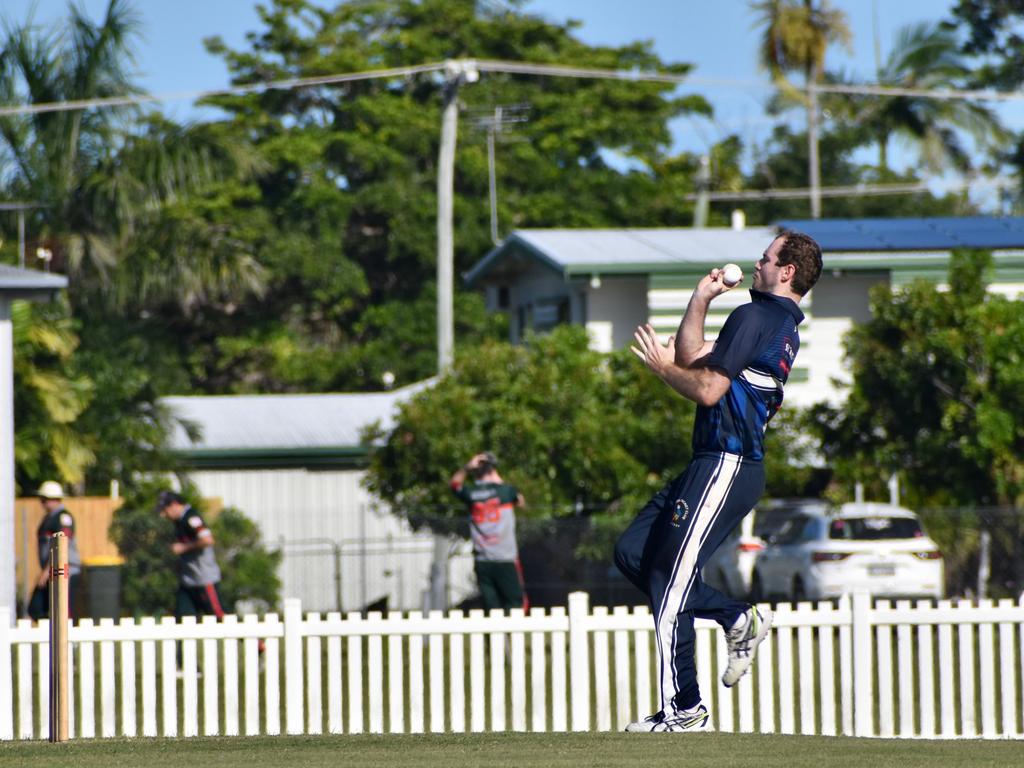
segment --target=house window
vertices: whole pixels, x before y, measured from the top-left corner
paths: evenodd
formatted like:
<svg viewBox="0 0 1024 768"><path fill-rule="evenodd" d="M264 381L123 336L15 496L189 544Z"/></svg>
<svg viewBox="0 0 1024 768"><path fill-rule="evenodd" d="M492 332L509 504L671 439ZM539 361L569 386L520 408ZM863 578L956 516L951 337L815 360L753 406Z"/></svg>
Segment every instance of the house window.
<svg viewBox="0 0 1024 768"><path fill-rule="evenodd" d="M498 287L497 294L497 305L499 309L508 309L510 302L510 292L508 286L503 285Z"/></svg>

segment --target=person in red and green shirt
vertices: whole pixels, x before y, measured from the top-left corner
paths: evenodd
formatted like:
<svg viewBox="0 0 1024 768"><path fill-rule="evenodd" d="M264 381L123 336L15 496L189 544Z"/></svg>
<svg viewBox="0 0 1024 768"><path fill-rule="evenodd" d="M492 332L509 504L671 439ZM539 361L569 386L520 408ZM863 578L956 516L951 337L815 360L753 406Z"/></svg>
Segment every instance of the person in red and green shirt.
<svg viewBox="0 0 1024 768"><path fill-rule="evenodd" d="M515 507L522 507L525 503L523 497L515 487L505 483L497 470L497 461L493 453L485 452L474 456L451 476L450 486L454 494L467 505L470 518L470 530L474 549L475 571L485 609L528 608L515 534ZM467 475L473 480L466 484Z"/></svg>

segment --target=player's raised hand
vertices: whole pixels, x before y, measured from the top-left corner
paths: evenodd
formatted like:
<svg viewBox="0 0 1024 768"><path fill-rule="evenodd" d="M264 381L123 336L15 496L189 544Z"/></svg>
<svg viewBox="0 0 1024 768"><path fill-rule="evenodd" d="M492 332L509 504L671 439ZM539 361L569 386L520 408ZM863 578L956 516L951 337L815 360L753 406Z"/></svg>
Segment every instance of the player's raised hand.
<svg viewBox="0 0 1024 768"><path fill-rule="evenodd" d="M638 327L633 335L637 345L629 347L645 364L650 370L659 375L667 368L674 364L675 353L674 346L674 336L669 339L667 345L661 345L653 328L650 324L645 324Z"/></svg>

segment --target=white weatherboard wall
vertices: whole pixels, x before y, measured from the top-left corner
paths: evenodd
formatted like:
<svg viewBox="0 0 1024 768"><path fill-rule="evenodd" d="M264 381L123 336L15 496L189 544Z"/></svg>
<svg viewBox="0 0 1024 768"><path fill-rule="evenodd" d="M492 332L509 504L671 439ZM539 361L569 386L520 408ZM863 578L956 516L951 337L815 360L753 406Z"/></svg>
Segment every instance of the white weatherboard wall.
<svg viewBox="0 0 1024 768"><path fill-rule="evenodd" d="M429 532L417 532L373 498L361 485L365 473L361 470L252 469L195 470L188 474L204 497L219 497L226 506L234 506L259 525L265 544L270 548L282 547L285 556L280 570L284 598L299 598L309 610L338 610L336 577L340 576L341 610L353 610L386 597L390 608L406 610L423 606L423 591L429 589L434 540ZM468 542L452 541L448 596L454 604L475 592Z"/></svg>
<svg viewBox="0 0 1024 768"><path fill-rule="evenodd" d="M626 723L655 711L657 689L651 612L645 607L590 608L586 593L573 593L566 608L502 612L304 615L299 601L286 601L283 616L193 620L84 620L71 627L71 738L218 735L622 730ZM921 738L1023 738L1021 679L1024 644L1024 601L875 603L862 594L833 603L781 605L750 673L730 690L718 682L727 657L721 629L711 621L697 621L696 654L701 691L717 731ZM0 623L0 739L46 739L48 622L21 621L13 628ZM175 676L177 641L181 641L183 677Z"/></svg>
<svg viewBox="0 0 1024 768"><path fill-rule="evenodd" d="M647 277L627 277L605 276L586 287L586 326L592 338L591 348L601 352L609 352L625 348L633 342L633 335L637 326L646 321L644 307L647 291Z"/></svg>

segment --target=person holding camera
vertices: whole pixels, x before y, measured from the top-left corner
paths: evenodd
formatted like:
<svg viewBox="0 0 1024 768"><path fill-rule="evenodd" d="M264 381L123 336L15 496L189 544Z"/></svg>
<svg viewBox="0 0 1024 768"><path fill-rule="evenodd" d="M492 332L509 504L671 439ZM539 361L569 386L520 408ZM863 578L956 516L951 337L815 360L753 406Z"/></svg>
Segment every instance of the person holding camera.
<svg viewBox="0 0 1024 768"><path fill-rule="evenodd" d="M524 507L524 498L515 487L504 482L497 470L497 459L492 452L483 452L474 456L451 476L450 486L454 494L467 505L474 552L476 576L485 609L499 608L504 609L528 607L515 535L515 507ZM467 477L472 479L467 485Z"/></svg>

